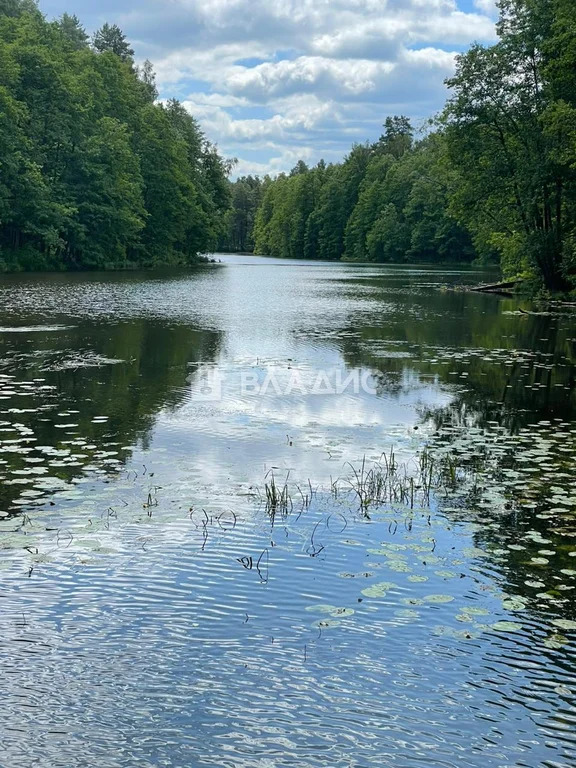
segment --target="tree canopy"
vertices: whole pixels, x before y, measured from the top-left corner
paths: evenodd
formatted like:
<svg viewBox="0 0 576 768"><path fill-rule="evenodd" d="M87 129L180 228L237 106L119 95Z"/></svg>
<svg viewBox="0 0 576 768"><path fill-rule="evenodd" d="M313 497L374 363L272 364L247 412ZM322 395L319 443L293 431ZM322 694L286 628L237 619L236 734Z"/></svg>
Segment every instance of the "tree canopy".
<svg viewBox="0 0 576 768"><path fill-rule="evenodd" d="M310 169L301 163L288 175L282 175L265 186L261 204L255 218L254 240L257 252L283 257L334 260L341 259L378 262L466 262L475 257L469 234L448 209L453 177L446 163L445 148L440 137L434 134L414 144L412 126L406 116L387 118L382 137L374 144L355 145L341 164L327 165L323 162Z"/></svg>
<svg viewBox="0 0 576 768"><path fill-rule="evenodd" d="M196 259L199 253L213 249L222 235L230 198L227 177L230 167L204 135L196 120L178 102L158 103L152 64L135 67L132 50L118 26L105 24L94 36L92 45L78 18L67 14L52 23L46 20L31 0L0 0L0 269L68 269L149 267L164 264L186 264Z"/></svg>
<svg viewBox="0 0 576 768"><path fill-rule="evenodd" d="M568 290L576 284L576 30L573 0L499 0L498 42L490 47L476 44L457 58L456 72L448 82L449 99L439 119L430 122L428 134L416 140L413 128L406 116L387 116L378 142L355 146L342 163L311 168L299 163L293 171L267 184L255 218L254 237L256 251L282 257L366 260L380 262L436 262L497 261L507 277L527 277L550 289Z"/></svg>
<svg viewBox="0 0 576 768"><path fill-rule="evenodd" d="M67 14L49 23L31 0L0 0L0 269L72 269L183 264L217 245L225 250L251 250L280 257L381 262L498 262L506 276L527 278L552 290L567 290L576 286L576 26L573 20L573 0L499 0L498 41L492 46L475 45L457 57L455 73L447 82L450 95L441 115L417 132L406 115L385 116L382 134L374 143L356 144L341 163L309 165L300 160L291 171L274 179L245 176L229 183L231 163L223 159L179 101L159 103L153 67L149 60L136 67L133 48L117 25L104 24L90 40L78 17Z"/></svg>
<svg viewBox="0 0 576 768"><path fill-rule="evenodd" d="M455 76L447 82L452 92L443 116L450 161L459 174L451 209L469 229L479 250L494 249L499 252L504 272L534 274L549 288L560 289L570 287L574 276L574 252L576 217L575 178L576 156L576 96L575 81L576 27L573 21L573 4L564 0L500 0L499 42L491 47L475 46L458 58Z"/></svg>

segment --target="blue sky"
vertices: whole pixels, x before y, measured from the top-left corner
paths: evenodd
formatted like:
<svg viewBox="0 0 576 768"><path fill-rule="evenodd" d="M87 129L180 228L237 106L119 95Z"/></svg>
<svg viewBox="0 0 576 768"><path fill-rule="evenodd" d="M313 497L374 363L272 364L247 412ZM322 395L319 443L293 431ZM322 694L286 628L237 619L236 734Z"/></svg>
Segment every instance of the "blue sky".
<svg viewBox="0 0 576 768"><path fill-rule="evenodd" d="M208 137L217 143L224 155L238 158L237 174L288 171L301 158L310 163L339 160L354 142L377 138L386 115L407 114L417 126L440 109L447 94L443 82L453 71L455 54L476 41L490 43L494 40L495 0L40 0L40 8L50 19L66 11L77 15L90 33L105 21L120 25L135 49L137 62L149 58L155 66L161 98L178 97L200 121Z"/></svg>

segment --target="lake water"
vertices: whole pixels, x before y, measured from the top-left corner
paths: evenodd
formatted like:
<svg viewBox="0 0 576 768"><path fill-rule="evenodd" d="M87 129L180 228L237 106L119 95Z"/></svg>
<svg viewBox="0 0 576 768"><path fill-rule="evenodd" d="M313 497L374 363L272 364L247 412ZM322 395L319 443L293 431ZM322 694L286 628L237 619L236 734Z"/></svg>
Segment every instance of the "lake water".
<svg viewBox="0 0 576 768"><path fill-rule="evenodd" d="M170 274L4 276L0 288L0 560L1 766L78 767L382 768L573 768L576 764L576 316L570 308L545 313L526 302L453 290L487 277L474 270L371 267L221 255L222 263Z"/></svg>

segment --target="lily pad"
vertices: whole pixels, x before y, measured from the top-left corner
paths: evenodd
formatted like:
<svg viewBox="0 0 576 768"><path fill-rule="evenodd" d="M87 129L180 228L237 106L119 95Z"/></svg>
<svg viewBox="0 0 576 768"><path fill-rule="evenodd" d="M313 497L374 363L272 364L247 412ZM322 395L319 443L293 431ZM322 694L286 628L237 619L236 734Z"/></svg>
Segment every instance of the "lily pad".
<svg viewBox="0 0 576 768"><path fill-rule="evenodd" d="M519 631L523 629L523 625L516 622L508 621L499 621L491 625L491 628L496 631L503 632L514 632Z"/></svg>
<svg viewBox="0 0 576 768"><path fill-rule="evenodd" d="M314 626L320 629L324 629L333 628L338 626L342 623L340 621L333 619L322 619L314 622Z"/></svg>
<svg viewBox="0 0 576 768"><path fill-rule="evenodd" d="M411 609L399 609L394 612L394 615L399 618L408 619L416 620L415 619L419 618L420 614L419 612Z"/></svg>
<svg viewBox="0 0 576 768"><path fill-rule="evenodd" d="M362 590L362 594L367 597L377 598L380 597L385 597L389 591L397 586L397 585L391 582L380 582Z"/></svg>
<svg viewBox="0 0 576 768"><path fill-rule="evenodd" d="M507 610L514 611L518 611L525 610L527 606L527 602L524 598L513 596L503 601L503 607Z"/></svg>
<svg viewBox="0 0 576 768"><path fill-rule="evenodd" d="M572 630L576 631L576 621L572 620L564 619L556 619L551 622L553 625L565 630Z"/></svg>
<svg viewBox="0 0 576 768"><path fill-rule="evenodd" d="M326 604L319 604L315 605L307 606L305 610L310 612L314 612L330 614L334 611L338 610L337 606Z"/></svg>
<svg viewBox="0 0 576 768"><path fill-rule="evenodd" d="M423 600L428 603L436 604L440 604L452 602L455 598L453 596L445 594L433 594L424 597Z"/></svg>
<svg viewBox="0 0 576 768"><path fill-rule="evenodd" d="M560 649L564 646L570 642L567 637L558 633L555 634L551 635L544 640L545 647L552 649Z"/></svg>

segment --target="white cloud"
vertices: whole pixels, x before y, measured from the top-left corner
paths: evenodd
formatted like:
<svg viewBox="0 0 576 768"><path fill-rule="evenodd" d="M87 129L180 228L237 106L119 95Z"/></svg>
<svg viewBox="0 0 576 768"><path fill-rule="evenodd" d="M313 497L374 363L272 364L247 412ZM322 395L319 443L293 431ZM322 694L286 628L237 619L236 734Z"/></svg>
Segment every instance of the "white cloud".
<svg viewBox="0 0 576 768"><path fill-rule="evenodd" d="M340 28L312 39L312 45L315 50L325 55L352 58L369 58L389 60L401 50L402 45L426 42L434 42L449 45L465 44L477 38L487 40L494 37L494 25L492 20L483 15L453 11L448 14L427 16L419 13L404 13L377 19L359 20L350 26Z"/></svg>
<svg viewBox="0 0 576 768"><path fill-rule="evenodd" d="M337 104L324 102L313 96L305 98L288 98L279 102L280 111L266 118L233 119L223 105L218 103L219 97L206 99L204 94L192 94L182 102L186 108L200 119L205 129L226 137L228 142L245 143L259 142L278 143L289 139L305 143L315 133L322 132L327 133L341 123L342 118Z"/></svg>
<svg viewBox="0 0 576 768"><path fill-rule="evenodd" d="M286 60L278 62L268 62L249 69L245 68L230 75L226 84L231 92L243 95L256 102L260 102L297 93L311 93L344 97L357 95L374 89L378 80L393 71L396 65L392 63L367 60L345 60L303 56L293 60Z"/></svg>
<svg viewBox="0 0 576 768"><path fill-rule="evenodd" d="M474 0L474 4L477 9L482 12L491 16L497 16L498 10L496 4L496 0Z"/></svg>
<svg viewBox="0 0 576 768"><path fill-rule="evenodd" d="M93 19L106 14L109 21L119 23L133 43L139 58L150 57L154 63L162 96L179 96L201 121L209 137L227 154L246 158L243 168L286 169L299 156L312 160L326 154L333 159L344 154L352 142L376 138L387 114L405 113L418 121L441 108L445 96L444 79L452 73L455 53L474 41L491 42L494 38L494 0L474 0L474 11L465 11L458 0L114 0L82 0L83 5L92 6ZM84 16L86 8L74 8L74 0L45 0L56 13L65 10ZM62 2L61 11L52 8Z"/></svg>

